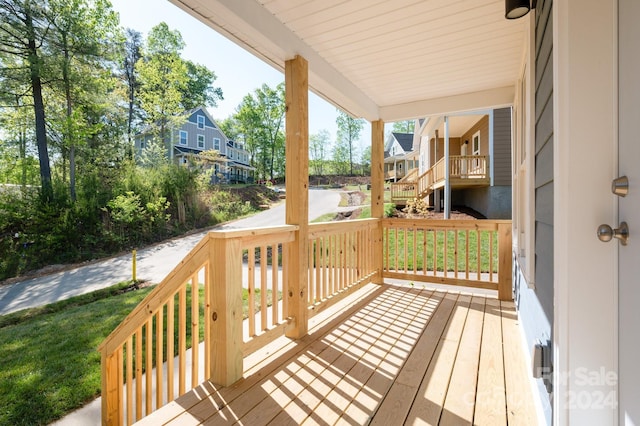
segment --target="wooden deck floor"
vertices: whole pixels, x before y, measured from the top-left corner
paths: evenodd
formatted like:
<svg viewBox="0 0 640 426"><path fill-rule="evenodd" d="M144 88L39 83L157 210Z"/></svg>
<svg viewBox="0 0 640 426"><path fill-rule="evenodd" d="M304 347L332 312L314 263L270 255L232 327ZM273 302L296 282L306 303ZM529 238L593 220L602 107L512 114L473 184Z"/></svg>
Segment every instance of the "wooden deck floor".
<svg viewBox="0 0 640 426"><path fill-rule="evenodd" d="M390 285L376 286L371 285L357 304L352 304L314 327L306 338L269 349L270 354L257 354L255 364L246 370L245 378L229 388L217 387L207 382L142 420L140 424L205 425L228 424L258 425L315 424L376 424L385 425L420 424L537 425L535 410L525 364L514 305L482 296Z"/></svg>

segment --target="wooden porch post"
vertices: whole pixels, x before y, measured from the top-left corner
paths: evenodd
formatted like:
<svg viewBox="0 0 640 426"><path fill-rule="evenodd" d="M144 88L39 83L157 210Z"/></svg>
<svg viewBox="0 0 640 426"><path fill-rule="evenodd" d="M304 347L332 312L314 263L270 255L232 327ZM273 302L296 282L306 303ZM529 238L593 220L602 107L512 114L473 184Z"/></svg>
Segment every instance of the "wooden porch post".
<svg viewBox="0 0 640 426"><path fill-rule="evenodd" d="M371 123L372 127L371 166L371 214L372 218L382 219L384 214L384 123L381 119ZM380 219L374 236L373 259L374 266L377 270L376 276L373 278L373 282L379 284L383 284L383 279L382 275L383 269L383 232L382 223Z"/></svg>
<svg viewBox="0 0 640 426"><path fill-rule="evenodd" d="M509 301L513 300L512 280L512 225L509 221L508 223L500 223L498 226L499 255L498 256L498 299L504 301Z"/></svg>
<svg viewBox="0 0 640 426"><path fill-rule="evenodd" d="M307 290L308 276L308 152L308 62L299 55L293 59L286 61L285 66L286 135L286 224L299 225L299 229L296 240L288 244L288 256L286 260L287 278L288 316L294 319L293 326L285 332L288 338L299 338L307 334L308 330Z"/></svg>
<svg viewBox="0 0 640 426"><path fill-rule="evenodd" d="M446 115L444 118L444 172L445 176L444 195L444 219L450 219L451 201L451 194L450 171L450 167L449 124L449 120Z"/></svg>
<svg viewBox="0 0 640 426"><path fill-rule="evenodd" d="M210 258L216 265L209 265L208 271L211 288L209 300L211 316L209 347L204 349L211 355L210 371L204 372L208 379L217 384L225 386L229 386L241 378L243 374L243 355L242 350L243 342L242 285L242 253L240 241L236 239L217 238L210 234Z"/></svg>

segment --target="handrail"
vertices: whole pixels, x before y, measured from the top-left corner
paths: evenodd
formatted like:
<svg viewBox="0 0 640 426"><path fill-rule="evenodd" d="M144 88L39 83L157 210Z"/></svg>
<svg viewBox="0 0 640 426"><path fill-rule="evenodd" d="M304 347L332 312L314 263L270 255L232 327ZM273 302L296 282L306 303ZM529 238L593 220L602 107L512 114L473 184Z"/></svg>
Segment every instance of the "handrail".
<svg viewBox="0 0 640 426"><path fill-rule="evenodd" d="M102 354L102 424L131 424L208 379L227 385L242 376L242 355L256 349L257 344L252 340L259 334L263 343L273 338L265 338L270 330L282 331L288 321L287 314L279 309L281 295L287 290L284 281L277 275L286 260L278 254L285 252L282 248L296 238L299 227L290 225L273 227L209 232L154 290L146 297L104 341L99 347ZM250 314L260 313L260 333L255 332L255 315L249 315L250 328L253 321L254 332L249 335L247 340L243 339L242 314L242 284L248 287ZM191 342L191 375L187 374L187 339ZM243 250L248 253L247 279L243 279ZM267 290L266 275L271 251L271 288ZM249 275L257 263L261 272L258 279ZM199 370L199 357L204 350L204 376ZM259 302L254 296L260 289ZM198 347L203 335L203 348ZM267 316L271 316L271 323L267 324ZM256 249L259 253L257 262L255 257ZM273 296L267 300L268 290Z"/></svg>
<svg viewBox="0 0 640 426"><path fill-rule="evenodd" d="M375 233L379 229L380 219L367 219L339 222L314 223L309 225L309 267L308 298L309 318L332 305L356 289L372 281L373 277L380 273L373 261L374 248L376 244Z"/></svg>
<svg viewBox="0 0 640 426"><path fill-rule="evenodd" d="M383 263L383 276L388 277L499 290L500 299L510 300L511 286L511 220L452 220L396 219L382 219L384 248Z"/></svg>
<svg viewBox="0 0 640 426"><path fill-rule="evenodd" d="M417 179L412 181L408 180L391 184L391 193L392 201L397 202L405 202L413 198L423 198L430 194L436 188L442 185L445 179L444 158L441 158L430 168L420 175ZM489 165L489 157L484 155L476 155L466 156L454 155L449 157L450 161L450 178L465 180L477 180L476 184L483 183L489 178L488 163ZM412 184L417 184L414 192L412 186Z"/></svg>

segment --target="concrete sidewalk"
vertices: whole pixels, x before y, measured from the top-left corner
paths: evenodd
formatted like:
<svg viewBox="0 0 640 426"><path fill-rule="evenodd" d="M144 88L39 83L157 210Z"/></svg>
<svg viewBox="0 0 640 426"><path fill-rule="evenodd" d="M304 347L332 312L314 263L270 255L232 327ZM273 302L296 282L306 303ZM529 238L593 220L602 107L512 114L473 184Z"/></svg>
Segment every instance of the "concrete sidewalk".
<svg viewBox="0 0 640 426"><path fill-rule="evenodd" d="M0 287L0 315L6 314L24 309L40 306L101 289L132 278L132 255L128 253L120 256L95 262L72 269L35 278ZM231 222L183 237L177 238L139 250L137 254L137 278L155 283L160 282L210 230L224 230L281 225L285 223L285 206L283 202L273 208L244 219ZM309 215L311 219L339 210L340 192L325 190L311 190L309 200Z"/></svg>

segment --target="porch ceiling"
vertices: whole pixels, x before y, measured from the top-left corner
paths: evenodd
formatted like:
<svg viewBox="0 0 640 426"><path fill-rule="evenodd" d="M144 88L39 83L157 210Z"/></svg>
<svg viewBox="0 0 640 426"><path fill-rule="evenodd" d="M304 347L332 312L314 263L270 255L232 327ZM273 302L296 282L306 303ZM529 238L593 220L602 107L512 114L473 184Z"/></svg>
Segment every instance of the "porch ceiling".
<svg viewBox="0 0 640 426"><path fill-rule="evenodd" d="M509 21L504 18L504 0L178 0L169 0L200 20L279 69L283 69L285 61L299 54L309 61L309 84L311 89L329 101L353 114L370 120L379 119L391 121L512 104L524 43L525 19Z"/></svg>

